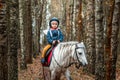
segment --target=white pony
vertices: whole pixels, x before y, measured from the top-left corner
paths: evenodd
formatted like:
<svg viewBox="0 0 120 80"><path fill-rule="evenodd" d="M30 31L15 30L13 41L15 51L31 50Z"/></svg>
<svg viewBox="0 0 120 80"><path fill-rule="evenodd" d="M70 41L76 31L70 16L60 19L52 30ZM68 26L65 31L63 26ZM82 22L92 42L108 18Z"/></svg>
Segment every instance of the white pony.
<svg viewBox="0 0 120 80"><path fill-rule="evenodd" d="M67 79L68 80L72 80L72 79L69 72L68 67L72 65L73 64L75 64L78 69L82 63L82 65L84 65L88 64L85 53L86 53L86 51L85 46L83 42L79 43L80 42L62 42L58 44L54 50L50 66L49 67L51 75L51 79L49 80L60 80L61 73L64 73Z"/></svg>

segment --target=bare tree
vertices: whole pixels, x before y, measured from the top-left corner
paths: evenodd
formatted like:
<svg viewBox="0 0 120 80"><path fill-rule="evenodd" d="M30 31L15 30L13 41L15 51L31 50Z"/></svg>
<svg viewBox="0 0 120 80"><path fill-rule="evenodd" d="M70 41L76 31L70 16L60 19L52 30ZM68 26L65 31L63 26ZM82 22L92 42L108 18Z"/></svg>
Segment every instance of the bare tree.
<svg viewBox="0 0 120 80"><path fill-rule="evenodd" d="M87 47L88 61L89 62L88 66L87 70L88 68L88 72L93 73L91 74L95 74L95 62L96 58L95 60L96 55L95 50L95 21L94 6L94 0L87 0L87 17L86 15L87 20L86 27L86 43Z"/></svg>
<svg viewBox="0 0 120 80"><path fill-rule="evenodd" d="M118 42L118 38L119 28L120 30L119 26L120 14L119 16L120 12L120 0L115 0L115 3L113 16L112 25L112 29L111 42L111 46L112 60L112 64L111 62L112 68L111 66L112 69L110 73L110 79L112 80L116 80L116 64L117 56Z"/></svg>
<svg viewBox="0 0 120 80"><path fill-rule="evenodd" d="M8 50L7 45L7 27L6 22L7 24L6 20L7 22L6 17L6 11L7 13L6 6L6 2L4 0L0 0L0 79L3 80L7 80L8 75L7 77L8 72L7 59L7 50L8 52L7 48Z"/></svg>
<svg viewBox="0 0 120 80"><path fill-rule="evenodd" d="M76 15L77 17L76 21L77 19L76 24L76 33L77 37L76 35L77 41L81 41L83 39L82 36L82 28L83 30L82 23L82 0L79 0L79 7L77 4L78 11L78 15Z"/></svg>
<svg viewBox="0 0 120 80"><path fill-rule="evenodd" d="M68 4L70 1L68 0L69 2L67 4L66 2L66 11L65 9L66 13L66 33L67 31L66 36L66 40L68 41L70 38L70 5Z"/></svg>
<svg viewBox="0 0 120 80"><path fill-rule="evenodd" d="M25 33L25 42L26 56L26 62L28 63L32 63L32 22L31 9L31 0L25 0L24 13L24 17L23 15L24 19L24 23Z"/></svg>
<svg viewBox="0 0 120 80"><path fill-rule="evenodd" d="M103 10L102 5L103 1L101 0L95 0L95 42L96 46L95 44L96 48L96 55L95 70L95 77L96 75L95 79L98 80L105 80L105 76L104 63L104 46L102 45L104 45L103 41L104 43L103 34L104 29L102 24L103 20Z"/></svg>
<svg viewBox="0 0 120 80"><path fill-rule="evenodd" d="M106 3L105 6L105 14L106 20L105 18L106 26L105 24L106 29L105 34L106 35L105 38L105 64L106 68L105 66L106 70L106 80L113 80L111 77L112 65L111 61L112 63L112 54L111 49L112 45L111 47L111 41L112 27L112 21L113 17L114 7L115 0L106 0L105 3Z"/></svg>
<svg viewBox="0 0 120 80"><path fill-rule="evenodd" d="M19 0L19 15L20 29L20 69L23 70L21 69L26 69L27 68L26 59L25 61L26 57L25 50L26 50L25 47L25 39L24 32L25 34L24 30L25 32L23 22L24 16L23 18L24 12L23 13L24 7L24 0Z"/></svg>
<svg viewBox="0 0 120 80"><path fill-rule="evenodd" d="M33 27L33 31L34 29L33 34L33 56L35 57L39 54L40 50L40 31L42 20L43 9L44 5L44 1L42 1L32 0L32 5L33 3L32 7L32 11L33 15L32 13Z"/></svg>
<svg viewBox="0 0 120 80"><path fill-rule="evenodd" d="M17 57L18 51L17 53L18 47L18 41L19 35L18 37L19 23L19 18L18 20L19 12L18 14L19 10L18 5L18 0L6 0L7 2L6 1L7 5L7 20L8 24L7 22L8 29L7 27L8 32L7 30L8 34L7 33L8 50L7 61L8 69L8 76L7 80L18 80L18 63L17 59L18 61Z"/></svg>

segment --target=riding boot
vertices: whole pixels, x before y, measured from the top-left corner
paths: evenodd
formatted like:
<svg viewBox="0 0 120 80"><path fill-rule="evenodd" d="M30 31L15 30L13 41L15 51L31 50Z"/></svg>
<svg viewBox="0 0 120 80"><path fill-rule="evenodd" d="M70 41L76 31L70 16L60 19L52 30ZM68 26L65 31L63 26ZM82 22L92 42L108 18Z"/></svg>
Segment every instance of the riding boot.
<svg viewBox="0 0 120 80"><path fill-rule="evenodd" d="M41 63L45 63L45 57L47 50L52 46L49 44L47 45L46 45L42 52L41 61Z"/></svg>

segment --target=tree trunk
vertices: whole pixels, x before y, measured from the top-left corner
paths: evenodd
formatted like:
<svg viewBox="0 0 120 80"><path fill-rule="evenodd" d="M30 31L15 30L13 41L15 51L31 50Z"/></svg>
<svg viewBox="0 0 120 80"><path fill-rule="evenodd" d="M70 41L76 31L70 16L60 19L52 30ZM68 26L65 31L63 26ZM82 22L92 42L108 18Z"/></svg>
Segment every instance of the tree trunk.
<svg viewBox="0 0 120 80"><path fill-rule="evenodd" d="M85 43L86 43L86 40L87 36L86 38L87 34L86 36L87 32L86 28L87 24L87 20L86 22L87 18L86 15L87 17L87 0L82 0L82 15L81 13L82 17L82 38Z"/></svg>
<svg viewBox="0 0 120 80"><path fill-rule="evenodd" d="M20 69L23 70L21 69L26 69L27 67L26 61L25 58L26 60L25 49L25 38L24 33L25 29L24 31L23 19L25 19L23 17L24 13L23 15L23 10L24 6L23 8L24 4L23 6L24 2L23 0L19 0L19 15L20 21L19 19L20 25L20 55L19 53L20 57Z"/></svg>
<svg viewBox="0 0 120 80"><path fill-rule="evenodd" d="M70 7L68 3L70 2L66 3L66 33L67 31L66 36L66 37L67 42L70 38ZM68 1L69 1L70 0L68 0Z"/></svg>
<svg viewBox="0 0 120 80"><path fill-rule="evenodd" d="M19 22L18 15L19 17L18 13L19 15L18 11L19 13L18 4L18 0L14 0L10 1L12 0L7 0L7 3L8 7L7 5L8 13L7 11L8 15L7 17L8 21L7 19L8 23L7 25L8 27L8 36L7 34L8 40L8 60L7 61L8 65L7 63L8 67L8 80L18 80L18 62L17 55L18 51L17 53L18 47L18 33L19 27L18 29L19 25L18 27L19 23L17 22Z"/></svg>
<svg viewBox="0 0 120 80"><path fill-rule="evenodd" d="M106 72L106 80L112 80L111 76L112 66L112 59L111 46L111 41L112 27L112 21L113 17L114 5L115 0L107 0L106 3L107 3L106 6L106 14L105 12L106 16L106 34L105 41L106 39L105 44L105 58Z"/></svg>
<svg viewBox="0 0 120 80"><path fill-rule="evenodd" d="M42 22L42 17L44 4L44 1L41 1L39 4L37 1L37 3L34 7L38 8L34 10L34 13L35 17L34 15L35 21L35 27L34 25L35 29L34 36L35 37L33 41L34 43L34 56L35 58L38 54L39 56L40 48L40 30ZM38 10L39 10L39 11L38 12Z"/></svg>
<svg viewBox="0 0 120 80"><path fill-rule="evenodd" d="M112 26L112 30L111 41L111 45L112 59L112 64L111 62L112 66L111 69L112 67L112 69L110 73L110 79L112 80L116 80L116 64L117 56L118 42L119 26L120 14L119 16L120 12L120 0L115 0L115 4L113 16Z"/></svg>
<svg viewBox="0 0 120 80"><path fill-rule="evenodd" d="M72 40L75 41L76 41L76 34L77 36L76 31L76 0L72 0L74 1L71 3L73 3L72 12Z"/></svg>
<svg viewBox="0 0 120 80"><path fill-rule="evenodd" d="M104 46L103 42L104 44L103 33L104 29L102 24L103 20L103 10L102 5L103 1L101 0L95 0L95 37L96 43L95 41L96 46L95 44L96 48L96 57L95 68L96 66L95 71L95 77L96 75L95 80L105 80L105 76L104 65L104 48L103 44Z"/></svg>
<svg viewBox="0 0 120 80"><path fill-rule="evenodd" d="M28 63L32 63L32 24L31 11L31 0L26 0L25 3L25 9L24 20L25 26L24 24L25 28L25 38L26 42L25 40L26 45L25 43L26 49L26 62Z"/></svg>
<svg viewBox="0 0 120 80"><path fill-rule="evenodd" d="M79 1L80 5L79 3L80 6L76 8L80 9L78 10L79 12L78 13L78 17L76 23L77 21L76 28L76 34L79 35L75 37L78 39L76 40L80 42L83 38L82 34L83 36L82 31L83 33L82 23L82 0Z"/></svg>
<svg viewBox="0 0 120 80"><path fill-rule="evenodd" d="M70 26L69 30L70 32L69 37L70 39L68 40L73 41L74 40L74 36L75 32L74 34L75 30L73 24L74 23L73 20L73 15L74 11L73 10L74 5L73 1L75 0L70 0L69 6L70 8Z"/></svg>
<svg viewBox="0 0 120 80"><path fill-rule="evenodd" d="M88 68L87 69L89 70L87 71L93 74L95 74L95 62L96 58L95 60L96 55L95 50L95 22L94 9L94 0L88 0L87 5L87 14L86 19L87 17L87 22L86 29L87 31L86 36L87 34L86 38L87 36L86 41L87 46L88 58L88 63L89 61Z"/></svg>
<svg viewBox="0 0 120 80"><path fill-rule="evenodd" d="M8 50L7 45L7 27L6 22L7 24L6 19L7 19L6 16L7 11L6 10L6 2L3 0L2 1L0 0L0 79L3 80L7 80L8 71L7 60L7 50L8 52L7 48Z"/></svg>

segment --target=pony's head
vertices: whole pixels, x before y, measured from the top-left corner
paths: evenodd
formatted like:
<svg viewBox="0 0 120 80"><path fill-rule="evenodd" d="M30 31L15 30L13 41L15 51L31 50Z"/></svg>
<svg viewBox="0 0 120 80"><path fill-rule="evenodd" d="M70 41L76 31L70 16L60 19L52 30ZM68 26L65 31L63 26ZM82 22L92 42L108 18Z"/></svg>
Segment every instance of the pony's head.
<svg viewBox="0 0 120 80"><path fill-rule="evenodd" d="M80 65L76 67L80 67L81 64L84 66L88 64L86 57L85 53L86 55L86 50L85 46L83 42L76 44L75 49L75 58L79 64Z"/></svg>

